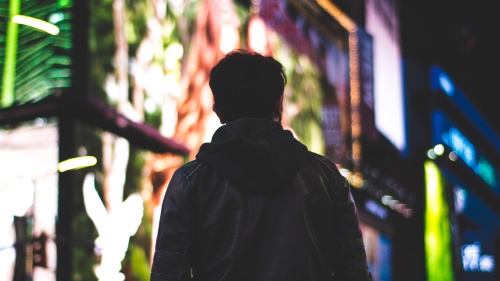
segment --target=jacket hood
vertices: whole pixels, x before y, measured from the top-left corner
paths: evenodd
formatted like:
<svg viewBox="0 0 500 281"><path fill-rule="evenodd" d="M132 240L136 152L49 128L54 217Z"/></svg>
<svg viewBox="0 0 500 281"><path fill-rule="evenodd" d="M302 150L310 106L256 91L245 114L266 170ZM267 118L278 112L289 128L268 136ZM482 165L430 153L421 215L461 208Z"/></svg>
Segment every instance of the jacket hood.
<svg viewBox="0 0 500 281"><path fill-rule="evenodd" d="M293 137L291 132L283 129L280 124L271 120L263 119L244 118L226 124L219 128L214 134L211 142L201 146L196 158L210 167L218 173L229 180L232 185L243 192L252 193L275 193L291 182L302 166L308 151L306 147Z"/></svg>

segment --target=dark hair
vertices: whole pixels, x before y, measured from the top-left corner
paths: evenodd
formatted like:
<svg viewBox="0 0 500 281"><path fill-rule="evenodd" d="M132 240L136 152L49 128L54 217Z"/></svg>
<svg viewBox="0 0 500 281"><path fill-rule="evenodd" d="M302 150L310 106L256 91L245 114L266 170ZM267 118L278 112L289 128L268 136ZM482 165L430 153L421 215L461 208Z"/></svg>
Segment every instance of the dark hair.
<svg viewBox="0 0 500 281"><path fill-rule="evenodd" d="M281 119L281 112L276 112L276 108L277 102L283 93L287 81L282 64L271 57L261 55L257 53L240 50L234 50L226 55L211 71L209 84L213 94L215 103L218 110L225 120L229 122L243 117L250 118L262 118L271 119L276 118Z"/></svg>

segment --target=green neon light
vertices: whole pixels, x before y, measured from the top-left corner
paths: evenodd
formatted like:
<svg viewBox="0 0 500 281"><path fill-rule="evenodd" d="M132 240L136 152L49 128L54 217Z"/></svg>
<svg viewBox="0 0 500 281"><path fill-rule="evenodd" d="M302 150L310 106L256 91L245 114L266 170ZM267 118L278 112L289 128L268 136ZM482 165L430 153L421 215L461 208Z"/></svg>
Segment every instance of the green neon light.
<svg viewBox="0 0 500 281"><path fill-rule="evenodd" d="M440 281L445 280L450 281L454 281L451 240L451 224L449 218L449 213L445 197L443 180L440 172L437 166L431 161L427 161L424 165L425 170L426 188L425 226L424 234L425 236L425 249L427 277L427 281Z"/></svg>
<svg viewBox="0 0 500 281"><path fill-rule="evenodd" d="M14 101L14 88L16 68L16 59L18 40L18 25L10 20L9 20L7 24L6 48L5 53L5 60L2 83L1 102L1 106L2 108L10 106ZM15 15L19 14L20 8L20 0L10 0L9 11L9 19L13 18Z"/></svg>

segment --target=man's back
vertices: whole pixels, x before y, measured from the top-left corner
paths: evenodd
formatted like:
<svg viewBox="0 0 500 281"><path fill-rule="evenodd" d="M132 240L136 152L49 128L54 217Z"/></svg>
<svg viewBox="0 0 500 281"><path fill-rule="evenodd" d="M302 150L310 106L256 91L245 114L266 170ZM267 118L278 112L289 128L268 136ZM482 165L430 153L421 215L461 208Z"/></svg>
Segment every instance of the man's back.
<svg viewBox="0 0 500 281"><path fill-rule="evenodd" d="M191 280L231 280L263 281L268 280L369 280L365 254L356 212L350 193L348 184L330 160L310 152L277 123L272 120L245 118L228 123L216 132L212 141L202 146L196 160L185 165L175 173L165 196L151 280Z"/></svg>

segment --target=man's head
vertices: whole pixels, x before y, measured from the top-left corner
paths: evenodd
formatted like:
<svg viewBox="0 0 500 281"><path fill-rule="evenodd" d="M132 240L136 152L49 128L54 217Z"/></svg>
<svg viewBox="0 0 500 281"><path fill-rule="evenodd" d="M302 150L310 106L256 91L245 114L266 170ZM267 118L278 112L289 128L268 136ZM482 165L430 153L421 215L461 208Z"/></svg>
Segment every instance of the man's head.
<svg viewBox="0 0 500 281"><path fill-rule="evenodd" d="M281 120L282 99L285 85L287 81L285 75L283 65L271 57L263 56L257 53L252 53L239 50L232 51L216 65L211 71L209 84L214 96L215 103L214 109L223 123L233 121L240 118L261 118Z"/></svg>

